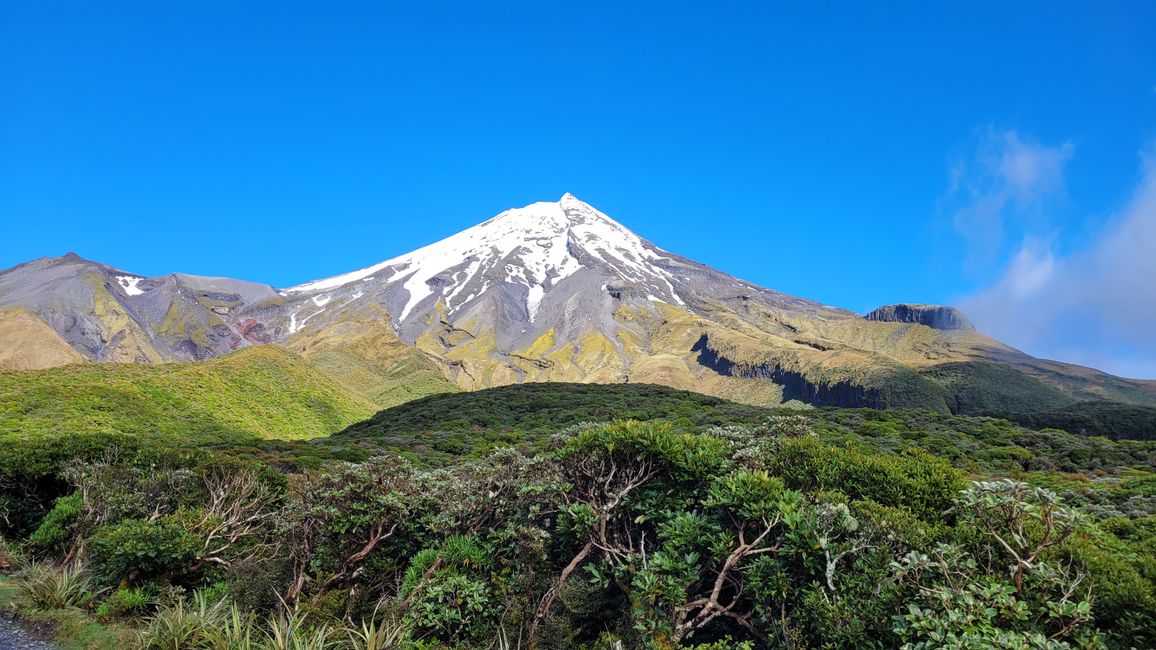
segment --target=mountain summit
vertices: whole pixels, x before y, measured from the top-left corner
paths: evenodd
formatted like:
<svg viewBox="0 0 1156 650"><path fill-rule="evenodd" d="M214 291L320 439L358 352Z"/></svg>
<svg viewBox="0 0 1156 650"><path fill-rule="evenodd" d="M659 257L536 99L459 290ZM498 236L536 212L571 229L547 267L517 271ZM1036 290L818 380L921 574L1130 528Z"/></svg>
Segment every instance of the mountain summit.
<svg viewBox="0 0 1156 650"><path fill-rule="evenodd" d="M575 274L596 268L606 276L644 288L655 298L682 305L672 283L673 275L666 267L674 257L650 244L607 216L567 192L558 202L542 202L511 210L446 239L363 270L290 288L292 294L336 289L361 280L405 288L406 299L396 318L403 323L416 307L443 301L447 314L454 314L482 295L492 286L524 287L525 293L522 303L531 322L545 295Z"/></svg>
<svg viewBox="0 0 1156 650"><path fill-rule="evenodd" d="M554 337L579 338L597 332L612 347L621 348L615 311L625 305L658 310L658 303L696 312L709 311L709 304L755 293L766 303L808 311L825 310L820 305L765 290L658 248L601 212L568 193L557 202L542 202L506 211L482 223L436 243L359 271L293 287L283 293L296 307L290 311L289 334L328 318L322 313L338 307L369 302L382 306L391 316L392 326L402 339L414 344L438 322L493 338L500 349L515 351L552 330Z"/></svg>
<svg viewBox="0 0 1156 650"><path fill-rule="evenodd" d="M557 200L511 209L448 238L365 269L280 290L260 283L178 274L144 277L76 257L42 258L0 273L0 365L10 368L37 368L82 360L152 362L206 359L252 344L281 344L349 383L371 401L414 382L470 389L528 381L641 382L663 384L760 404L797 400L817 404L887 407L909 406L960 412L1008 409L1018 400L1057 407L1078 399L1106 398L1156 404L1156 384L1117 378L1085 368L1035 359L974 331L961 314L945 307L897 304L875 311L868 317L760 287L659 248L570 193Z"/></svg>

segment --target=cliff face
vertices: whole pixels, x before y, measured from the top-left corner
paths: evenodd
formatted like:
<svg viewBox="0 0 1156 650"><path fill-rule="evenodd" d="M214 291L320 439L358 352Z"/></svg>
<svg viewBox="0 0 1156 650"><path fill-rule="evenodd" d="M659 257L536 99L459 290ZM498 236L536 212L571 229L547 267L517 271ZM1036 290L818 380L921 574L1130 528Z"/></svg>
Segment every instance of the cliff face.
<svg viewBox="0 0 1156 650"><path fill-rule="evenodd" d="M934 329L943 330L960 330L973 331L975 328L962 312L952 307L935 305L895 304L881 307L867 314L865 318L873 321L921 324Z"/></svg>
<svg viewBox="0 0 1156 650"><path fill-rule="evenodd" d="M879 409L902 408L919 408L941 412L950 412L941 390L909 369L897 367L866 382L853 380L849 377L819 377L808 374L805 370L792 369L774 361L758 362L736 362L712 346L709 336L704 333L691 350L698 353L697 362L723 376L769 380L783 387L783 401L797 400L817 406L864 407Z"/></svg>

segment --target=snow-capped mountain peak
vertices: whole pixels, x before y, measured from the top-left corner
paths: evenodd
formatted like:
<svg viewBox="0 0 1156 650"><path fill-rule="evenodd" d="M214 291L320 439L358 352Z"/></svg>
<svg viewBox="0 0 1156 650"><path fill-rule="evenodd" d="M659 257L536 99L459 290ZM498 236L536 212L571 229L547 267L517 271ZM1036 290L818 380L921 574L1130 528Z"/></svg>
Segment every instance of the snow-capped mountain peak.
<svg viewBox="0 0 1156 650"><path fill-rule="evenodd" d="M668 271L653 262L670 257L597 209L567 193L558 202L540 202L506 211L478 225L440 241L360 271L300 285L286 290L291 293L329 291L359 281L377 280L406 291L404 306L397 312L397 323L406 320L416 307L436 292L451 312L500 283L525 286L525 308L532 322L544 296L558 283L585 268L598 268L610 277L647 286L667 300L681 304Z"/></svg>

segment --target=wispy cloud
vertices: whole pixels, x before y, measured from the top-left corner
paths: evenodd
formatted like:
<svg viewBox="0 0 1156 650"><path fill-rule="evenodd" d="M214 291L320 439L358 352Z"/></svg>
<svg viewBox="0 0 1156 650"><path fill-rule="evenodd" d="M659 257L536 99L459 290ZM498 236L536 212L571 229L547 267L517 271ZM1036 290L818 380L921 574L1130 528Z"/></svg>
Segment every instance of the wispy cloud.
<svg viewBox="0 0 1156 650"><path fill-rule="evenodd" d="M1079 363L1129 377L1156 378L1156 187L1156 146L1142 157L1143 176L1126 207L1080 248L1066 255L1057 253L1053 240L1027 235L997 281L958 303L984 332L1034 354ZM1055 156L1044 167L1056 168Z"/></svg>
<svg viewBox="0 0 1156 650"><path fill-rule="evenodd" d="M943 199L944 208L951 214L954 228L967 242L966 266L972 270L987 267L995 261L1004 245L1007 231L1014 228L1023 229L1025 220L1038 229L1047 209L1064 192L1064 166L1075 150L1071 142L1049 147L1024 137L1014 130L1000 131L991 126L979 132L975 149L967 157L956 160L951 167L951 187Z"/></svg>

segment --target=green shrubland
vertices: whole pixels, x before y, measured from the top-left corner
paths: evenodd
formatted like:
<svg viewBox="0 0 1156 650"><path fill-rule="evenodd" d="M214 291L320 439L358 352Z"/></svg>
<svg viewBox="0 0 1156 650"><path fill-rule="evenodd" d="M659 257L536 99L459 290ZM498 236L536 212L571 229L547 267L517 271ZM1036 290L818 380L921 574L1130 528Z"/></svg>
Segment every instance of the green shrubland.
<svg viewBox="0 0 1156 650"><path fill-rule="evenodd" d="M380 414L369 424L320 441L187 447L154 438L94 433L72 438L0 438L0 523L9 574L0 592L22 616L86 622L87 636L142 648L702 648L1151 648L1156 628L1156 445L1026 429L1003 420L913 412L849 410L769 411L663 389L604 391L553 386L520 392L515 400L492 393L426 399Z"/></svg>
<svg viewBox="0 0 1156 650"><path fill-rule="evenodd" d="M333 377L294 354L276 346L256 346L203 362L155 364L80 364L44 370L0 372L0 435L31 437L50 435L70 436L97 433L124 434L162 439L182 444L265 438L296 439L325 435L373 414L375 405L349 392Z"/></svg>

